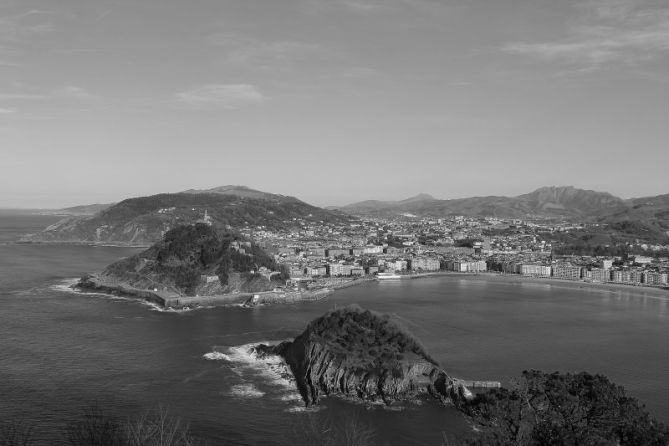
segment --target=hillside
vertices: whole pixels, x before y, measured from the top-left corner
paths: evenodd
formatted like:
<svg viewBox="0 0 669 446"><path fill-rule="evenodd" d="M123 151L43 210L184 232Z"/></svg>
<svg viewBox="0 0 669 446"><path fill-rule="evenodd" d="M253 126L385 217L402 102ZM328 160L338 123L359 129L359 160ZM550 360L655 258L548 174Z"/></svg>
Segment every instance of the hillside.
<svg viewBox="0 0 669 446"><path fill-rule="evenodd" d="M601 217L598 221L609 225L609 228L632 236L641 237L645 240L666 240L669 236L669 193L661 196L637 198L626 201L626 207L608 215Z"/></svg>
<svg viewBox="0 0 669 446"><path fill-rule="evenodd" d="M51 209L45 210L41 213L47 215L51 215L76 216L86 216L93 215L106 209L112 206L114 203L109 203L107 204L98 204L82 205L59 209Z"/></svg>
<svg viewBox="0 0 669 446"><path fill-rule="evenodd" d="M191 296L196 294L203 295L223 294L233 292L253 292L269 290L280 284L284 284L288 276L287 272L280 269L271 257L253 243L228 233L219 233L211 227L202 223L180 226L167 232L162 240L140 253L109 265L100 275L108 283L119 282L138 289L159 289Z"/></svg>
<svg viewBox="0 0 669 446"><path fill-rule="evenodd" d="M159 240L169 230L179 225L190 224L203 220L206 215L214 227L220 230L239 229L248 226L253 227L262 225L271 230L285 230L296 226L295 218L314 222L323 221L347 221L348 217L336 211L329 211L304 203L296 198L258 192L248 192L250 194L197 192L192 191L172 194L161 194L145 197L126 199L92 216L71 217L62 220L38 233L25 236L22 241L31 242L92 243L130 245L149 245Z"/></svg>

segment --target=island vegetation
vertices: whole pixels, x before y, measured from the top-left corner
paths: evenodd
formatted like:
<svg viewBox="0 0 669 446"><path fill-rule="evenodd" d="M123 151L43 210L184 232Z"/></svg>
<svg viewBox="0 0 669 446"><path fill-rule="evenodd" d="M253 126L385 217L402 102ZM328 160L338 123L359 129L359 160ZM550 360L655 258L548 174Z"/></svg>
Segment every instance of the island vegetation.
<svg viewBox="0 0 669 446"><path fill-rule="evenodd" d="M167 232L162 240L143 252L111 264L101 274L108 281L114 280L122 282L138 289L156 289L170 291L185 295L226 293L234 291L263 291L284 283L289 276L287 269L277 264L262 248L240 236L227 232L220 234L212 227L203 223L179 226Z"/></svg>

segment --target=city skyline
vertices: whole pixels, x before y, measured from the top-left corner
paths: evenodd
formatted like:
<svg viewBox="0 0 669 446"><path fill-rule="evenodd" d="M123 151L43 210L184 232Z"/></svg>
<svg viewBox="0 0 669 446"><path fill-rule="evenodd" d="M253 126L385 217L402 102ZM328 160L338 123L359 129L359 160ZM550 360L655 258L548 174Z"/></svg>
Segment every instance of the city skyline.
<svg viewBox="0 0 669 446"><path fill-rule="evenodd" d="M549 185L571 185L628 198L669 193L665 176L669 157L666 118L669 111L669 5L653 0L522 1L466 2L427 0L371 0L201 1L191 4L174 1L92 1L0 0L0 191L0 207L51 208L115 201L131 197L233 184L296 197L318 206L341 205L368 199L400 200L422 192L443 199L491 195L516 196Z"/></svg>

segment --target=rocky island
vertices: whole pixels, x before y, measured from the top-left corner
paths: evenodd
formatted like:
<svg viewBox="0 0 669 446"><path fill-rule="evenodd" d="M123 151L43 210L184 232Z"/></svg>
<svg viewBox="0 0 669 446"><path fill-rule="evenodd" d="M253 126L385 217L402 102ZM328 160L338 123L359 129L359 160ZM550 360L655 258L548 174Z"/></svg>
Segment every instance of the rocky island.
<svg viewBox="0 0 669 446"><path fill-rule="evenodd" d="M469 399L474 396L465 386L463 381L450 377L428 353L418 340L386 315L364 310L357 306L350 306L331 311L310 323L304 332L291 341L284 342L273 346L262 344L255 347L255 352L258 357L277 355L283 358L294 375L297 387L307 406L317 404L321 397L331 395L354 398L369 402L381 402L387 405L400 401L411 400L424 395L430 395L445 403Z"/></svg>
<svg viewBox="0 0 669 446"><path fill-rule="evenodd" d="M182 306L196 304L206 298L222 300L229 303L242 302L257 293L265 292L285 283L289 273L277 264L262 248L238 235L217 232L213 227L203 223L179 226L167 232L162 240L140 253L109 265L104 271L86 276L79 282L78 287L83 289L130 295L153 301L163 306Z"/></svg>
<svg viewBox="0 0 669 446"><path fill-rule="evenodd" d="M535 370L526 371L508 388L496 387L473 393L468 389L469 383L449 376L427 352L417 339L389 317L354 305L329 312L311 322L304 331L293 340L273 345L260 344L253 348L259 359L277 355L283 358L294 376L298 390L307 406L316 405L324 396L337 396L365 402L381 402L387 405L430 395L445 404L453 404L473 426L471 436L463 444L483 446L521 445L525 446L548 445L615 445L628 446L669 444L669 428L652 417L642 404L604 376L586 373L547 373Z"/></svg>

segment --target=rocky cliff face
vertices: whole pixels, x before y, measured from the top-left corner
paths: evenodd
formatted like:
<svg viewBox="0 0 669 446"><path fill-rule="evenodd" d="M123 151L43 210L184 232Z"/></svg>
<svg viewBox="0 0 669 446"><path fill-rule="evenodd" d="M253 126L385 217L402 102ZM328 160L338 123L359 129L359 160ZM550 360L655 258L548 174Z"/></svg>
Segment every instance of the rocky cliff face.
<svg viewBox="0 0 669 446"><path fill-rule="evenodd" d="M381 401L388 405L398 401L409 400L425 394L429 394L445 403L455 400L471 398L471 394L460 381L452 378L430 357L418 341L386 316L354 307L348 307L333 311L310 323L306 330L291 342L284 342L275 346L260 345L255 349L258 356L279 355L285 359L295 377L297 386L307 406L317 404L321 397L331 395L353 397L372 402Z"/></svg>

